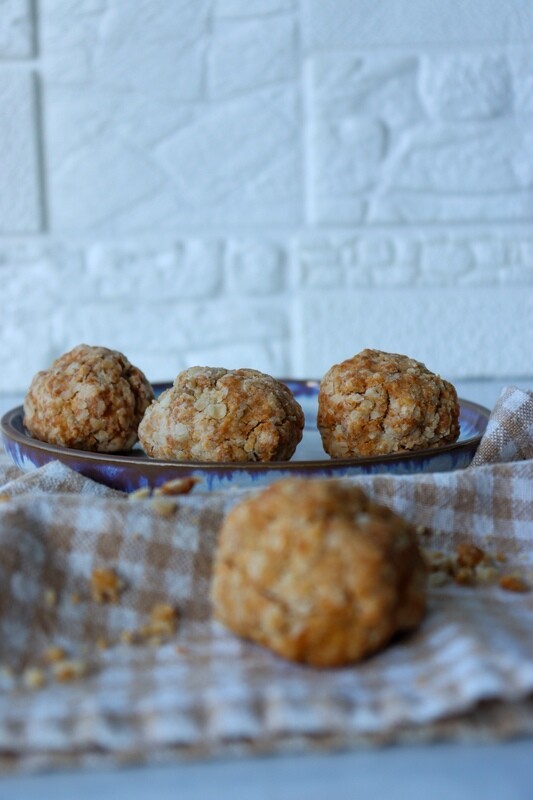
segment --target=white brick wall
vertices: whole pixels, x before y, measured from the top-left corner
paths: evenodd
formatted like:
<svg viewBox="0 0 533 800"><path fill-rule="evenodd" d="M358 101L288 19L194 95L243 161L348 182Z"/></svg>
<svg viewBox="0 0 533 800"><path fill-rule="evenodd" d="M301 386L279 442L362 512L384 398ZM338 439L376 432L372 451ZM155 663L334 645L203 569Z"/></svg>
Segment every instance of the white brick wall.
<svg viewBox="0 0 533 800"><path fill-rule="evenodd" d="M274 374L319 376L330 364L368 345L406 352L450 377L533 377L533 4L514 0L444 0L440 4L419 0L113 0L0 0L0 394L24 390L33 373L75 343L86 341L120 348L155 380L169 379L187 365L254 366Z"/></svg>

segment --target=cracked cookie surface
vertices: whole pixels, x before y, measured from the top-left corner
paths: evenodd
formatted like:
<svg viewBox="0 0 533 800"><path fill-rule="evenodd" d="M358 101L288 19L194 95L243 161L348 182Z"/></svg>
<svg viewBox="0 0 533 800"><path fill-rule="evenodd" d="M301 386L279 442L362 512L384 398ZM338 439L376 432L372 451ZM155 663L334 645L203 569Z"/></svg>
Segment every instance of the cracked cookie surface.
<svg viewBox="0 0 533 800"><path fill-rule="evenodd" d="M227 370L222 368L191 367L178 375L172 387L164 392L148 409L139 428L139 440L148 456L169 460L215 462L289 461L301 439L304 425L304 414L289 388L269 375L250 369Z"/></svg>
<svg viewBox="0 0 533 800"><path fill-rule="evenodd" d="M122 353L105 348L81 344L54 361L49 369L36 373L24 401L24 426L33 437L49 443L87 451L116 452L131 449L137 440L138 425L154 396L152 388L141 370L131 364Z"/></svg>
<svg viewBox="0 0 533 800"><path fill-rule="evenodd" d="M322 380L319 389L317 423L325 451L333 458L365 457L442 446L456 441L459 435L459 406L456 391L452 384L431 372L421 363L404 355L387 353L367 348L353 357L331 367Z"/></svg>
<svg viewBox="0 0 533 800"><path fill-rule="evenodd" d="M222 525L215 562L212 595L215 617L236 634L265 646L283 657L317 666L336 666L360 660L384 647L395 633L416 627L425 613L426 570L413 527L386 507L375 504L358 488L330 480L286 479L275 484L231 510Z"/></svg>

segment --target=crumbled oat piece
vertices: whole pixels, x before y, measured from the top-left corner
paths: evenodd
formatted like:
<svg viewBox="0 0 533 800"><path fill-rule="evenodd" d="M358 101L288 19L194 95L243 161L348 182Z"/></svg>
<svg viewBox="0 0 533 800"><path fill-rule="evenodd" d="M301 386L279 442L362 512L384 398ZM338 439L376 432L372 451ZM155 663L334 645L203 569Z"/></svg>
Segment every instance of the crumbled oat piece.
<svg viewBox="0 0 533 800"><path fill-rule="evenodd" d="M53 674L56 681L63 683L72 681L83 677L87 672L87 664L78 660L65 660L60 662L59 662L53 666Z"/></svg>
<svg viewBox="0 0 533 800"><path fill-rule="evenodd" d="M133 645L139 642L139 636L137 632L132 630L125 630L120 633L119 638L121 642L126 645Z"/></svg>
<svg viewBox="0 0 533 800"><path fill-rule="evenodd" d="M152 646L159 646L176 633L179 619L179 613L177 609L168 604L162 603L158 603L151 609L149 621L136 630L126 630L121 633L119 638L122 643L129 645L133 645L146 643Z"/></svg>
<svg viewBox="0 0 533 800"><path fill-rule="evenodd" d="M489 564L481 563L476 566L474 570L477 582L483 584L494 583L499 574L497 569Z"/></svg>
<svg viewBox="0 0 533 800"><path fill-rule="evenodd" d="M98 650L102 651L107 650L111 646L109 640L105 637L101 636L96 639L95 645Z"/></svg>
<svg viewBox="0 0 533 800"><path fill-rule="evenodd" d="M455 571L453 576L456 583L460 585L467 586L473 586L475 583L475 577L474 573L472 569L468 567L457 567Z"/></svg>
<svg viewBox="0 0 533 800"><path fill-rule="evenodd" d="M46 663L51 664L60 662L66 660L66 653L64 649L58 646L50 646L44 651L43 655L43 659Z"/></svg>
<svg viewBox="0 0 533 800"><path fill-rule="evenodd" d="M160 486L154 489L153 496L167 495L174 496L188 494L194 487L197 483L202 482L200 478L189 476L190 477L179 478L167 481Z"/></svg>
<svg viewBox="0 0 533 800"><path fill-rule="evenodd" d="M166 603L159 603L154 605L150 613L151 620L164 622L168 624L176 624L179 614L176 608Z"/></svg>
<svg viewBox="0 0 533 800"><path fill-rule="evenodd" d="M128 501L137 501L146 499L151 496L151 489L148 487L142 487L132 492L128 496Z"/></svg>
<svg viewBox="0 0 533 800"><path fill-rule="evenodd" d="M142 638L151 640L155 638L161 640L168 638L176 633L179 617L178 610L168 604L158 603L151 609L149 622L142 626L139 632Z"/></svg>
<svg viewBox="0 0 533 800"><path fill-rule="evenodd" d="M11 498L11 496L5 493L1 493L3 494L0 494L0 503L7 503Z"/></svg>
<svg viewBox="0 0 533 800"><path fill-rule="evenodd" d="M140 627L139 633L144 638L150 638L155 636L160 637L165 637L173 635L176 630L176 624L161 620L152 620Z"/></svg>
<svg viewBox="0 0 533 800"><path fill-rule="evenodd" d="M57 593L54 588L48 587L50 588L45 589L43 596L44 601L45 605L49 608L54 608L57 604Z"/></svg>
<svg viewBox="0 0 533 800"><path fill-rule="evenodd" d="M449 556L439 551L434 551L424 550L423 553L424 559L430 571L435 572L441 571L449 573L451 572L452 563Z"/></svg>
<svg viewBox="0 0 533 800"><path fill-rule="evenodd" d="M501 563L505 563L507 559L506 555L502 552L500 551L498 552L497 552L495 557L497 561Z"/></svg>
<svg viewBox="0 0 533 800"><path fill-rule="evenodd" d="M159 516L164 517L169 517L175 514L177 509L177 505L175 501L162 497L155 497L152 502L152 508L155 513Z"/></svg>
<svg viewBox="0 0 533 800"><path fill-rule="evenodd" d="M42 688L46 682L46 676L43 670L38 667L27 667L22 674L22 683L28 688L35 690Z"/></svg>
<svg viewBox="0 0 533 800"><path fill-rule="evenodd" d="M466 543L456 545L457 564L461 567L475 567L482 561L485 555L484 551L480 548L472 544Z"/></svg>
<svg viewBox="0 0 533 800"><path fill-rule="evenodd" d="M521 593L529 591L529 586L520 576L512 574L501 575L499 582L499 586L503 589L507 591Z"/></svg>
<svg viewBox="0 0 533 800"><path fill-rule="evenodd" d="M91 593L94 601L100 603L117 603L123 590L125 589L126 584L115 571L114 569L102 568L96 568L92 570L91 581Z"/></svg>
<svg viewBox="0 0 533 800"><path fill-rule="evenodd" d="M431 587L439 587L449 583L450 577L447 572L443 571L435 571L431 572L428 578L428 585Z"/></svg>

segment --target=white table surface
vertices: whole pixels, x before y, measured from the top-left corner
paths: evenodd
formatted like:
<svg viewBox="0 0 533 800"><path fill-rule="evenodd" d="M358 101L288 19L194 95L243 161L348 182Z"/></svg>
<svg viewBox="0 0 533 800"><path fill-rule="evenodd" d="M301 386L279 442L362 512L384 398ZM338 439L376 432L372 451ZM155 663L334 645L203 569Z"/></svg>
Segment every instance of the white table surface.
<svg viewBox="0 0 533 800"><path fill-rule="evenodd" d="M186 798L193 800L305 800L373 800L419 800L533 800L533 738L501 744L446 744L415 746L398 746L374 750L361 749L347 753L227 760L110 770L67 772L0 778L0 800L122 800ZM533 389L532 379L455 381L460 396L492 408L503 386L510 384ZM0 414L21 402L20 397L0 394Z"/></svg>

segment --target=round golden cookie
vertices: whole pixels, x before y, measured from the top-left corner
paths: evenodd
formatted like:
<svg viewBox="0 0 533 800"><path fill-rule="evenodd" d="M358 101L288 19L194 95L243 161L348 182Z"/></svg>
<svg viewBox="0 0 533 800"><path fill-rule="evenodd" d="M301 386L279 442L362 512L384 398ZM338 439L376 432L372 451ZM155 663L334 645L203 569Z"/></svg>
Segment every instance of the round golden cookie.
<svg viewBox="0 0 533 800"><path fill-rule="evenodd" d="M338 666L360 660L384 647L396 632L413 628L420 622L425 610L426 570L412 526L388 509L372 502L362 490L331 480L286 479L277 483L232 509L223 523L215 560L212 596L215 617L235 633L267 647L285 658L318 666Z"/></svg>
<svg viewBox="0 0 533 800"><path fill-rule="evenodd" d="M49 369L36 373L24 401L24 426L33 437L49 443L87 451L114 452L130 449L136 442L138 425L154 396L151 386L142 372L130 363L122 353L105 348L81 344L55 360Z"/></svg>
<svg viewBox="0 0 533 800"><path fill-rule="evenodd" d="M288 387L270 376L251 369L226 370L222 368L192 367L179 374L172 387L164 392L148 409L139 428L139 438L145 452L152 457L171 460L225 462L278 461L290 459L301 439L304 425L303 411Z"/></svg>
<svg viewBox="0 0 533 800"><path fill-rule="evenodd" d="M456 441L459 435L459 406L456 391L453 385L427 369L422 363L403 355L387 353L378 350L366 349L353 357L331 367L322 380L319 389L317 423L325 451L333 458L365 457L442 446Z"/></svg>

